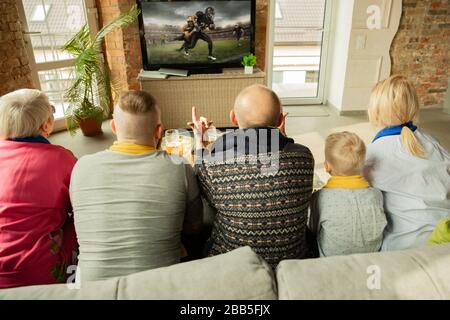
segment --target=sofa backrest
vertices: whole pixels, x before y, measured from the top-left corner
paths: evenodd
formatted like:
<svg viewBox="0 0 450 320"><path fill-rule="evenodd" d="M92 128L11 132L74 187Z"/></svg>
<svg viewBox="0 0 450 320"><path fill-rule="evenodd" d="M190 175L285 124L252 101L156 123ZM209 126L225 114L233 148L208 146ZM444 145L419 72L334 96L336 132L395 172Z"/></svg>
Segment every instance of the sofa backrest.
<svg viewBox="0 0 450 320"><path fill-rule="evenodd" d="M280 263L276 271L279 299L390 299L450 299L450 244L423 247L414 250L330 257L318 259L302 260L285 260Z"/></svg>
<svg viewBox="0 0 450 320"><path fill-rule="evenodd" d="M0 290L0 299L105 299L109 300L126 299L159 299L163 300L178 299L190 299L194 300L211 299L243 300L256 299L265 300L284 299L450 299L450 244L419 248L415 250L353 255L304 260L286 260L281 262L276 271L276 284L271 268L248 247L240 248L222 255L147 271L127 276L101 281L82 283L80 289L69 290L66 284L34 286Z"/></svg>
<svg viewBox="0 0 450 320"><path fill-rule="evenodd" d="M69 289L66 284L34 286L0 290L0 299L105 299L109 300L136 299L159 299L164 300L177 299L182 300L186 299L199 300L205 299L230 300L272 300L277 299L276 285L272 269L248 247L243 247L222 255L147 271L108 280L82 283L80 289Z"/></svg>

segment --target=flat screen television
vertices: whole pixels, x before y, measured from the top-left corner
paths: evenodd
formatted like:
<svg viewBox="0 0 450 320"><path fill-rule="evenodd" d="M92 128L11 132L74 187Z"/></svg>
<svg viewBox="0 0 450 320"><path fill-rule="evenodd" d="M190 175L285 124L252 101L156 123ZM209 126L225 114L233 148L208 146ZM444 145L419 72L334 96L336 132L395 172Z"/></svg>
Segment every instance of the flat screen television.
<svg viewBox="0 0 450 320"><path fill-rule="evenodd" d="M139 19L140 33L144 70L156 70L160 68L188 69L191 73L208 71L241 66L242 57L250 53L254 53L255 25L255 0L199 0L185 1L142 0L137 2L141 12Z"/></svg>

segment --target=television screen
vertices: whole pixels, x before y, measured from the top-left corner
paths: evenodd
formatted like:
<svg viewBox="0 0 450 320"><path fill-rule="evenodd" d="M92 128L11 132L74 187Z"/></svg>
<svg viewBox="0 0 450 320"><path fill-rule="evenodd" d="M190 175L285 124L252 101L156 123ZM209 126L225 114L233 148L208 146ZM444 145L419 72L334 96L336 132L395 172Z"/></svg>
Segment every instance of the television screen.
<svg viewBox="0 0 450 320"><path fill-rule="evenodd" d="M143 54L144 68L148 70L156 69L160 67L175 67L187 68L211 66L230 67L239 66L243 56L254 52L254 0L175 1L150 1L138 1L142 12L140 19L141 43Z"/></svg>

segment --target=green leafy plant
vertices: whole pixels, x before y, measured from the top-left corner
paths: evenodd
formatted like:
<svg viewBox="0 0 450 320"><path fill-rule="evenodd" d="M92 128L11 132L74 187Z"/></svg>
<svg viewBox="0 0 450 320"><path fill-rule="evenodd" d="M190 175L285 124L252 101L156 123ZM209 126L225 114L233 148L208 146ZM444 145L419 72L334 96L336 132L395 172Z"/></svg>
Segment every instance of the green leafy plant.
<svg viewBox="0 0 450 320"><path fill-rule="evenodd" d="M128 26L136 20L141 11L134 4L128 11L123 13L103 27L93 38L87 25L85 25L69 40L62 46L62 50L72 55L75 59L74 72L74 79L71 85L65 92L65 98L69 105L65 112L67 128L73 136L80 121L92 118L96 119L100 123L105 117L109 115L112 101L112 90L116 91L116 85L111 81L109 68L103 57L102 44L105 37L115 29Z"/></svg>
<svg viewBox="0 0 450 320"><path fill-rule="evenodd" d="M255 66L257 62L256 57L256 56L252 54L248 54L242 58L242 65L247 66Z"/></svg>

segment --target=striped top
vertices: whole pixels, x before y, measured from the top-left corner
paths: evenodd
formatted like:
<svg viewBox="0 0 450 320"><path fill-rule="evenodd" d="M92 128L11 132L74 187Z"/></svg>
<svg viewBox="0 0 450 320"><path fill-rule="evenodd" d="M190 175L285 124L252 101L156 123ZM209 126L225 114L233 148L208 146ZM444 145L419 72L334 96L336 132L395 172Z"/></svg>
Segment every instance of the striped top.
<svg viewBox="0 0 450 320"><path fill-rule="evenodd" d="M210 205L216 209L217 213L208 247L208 255L215 255L227 252L242 246L249 246L274 268L281 260L306 258L309 254L305 236L308 208L312 191L314 163L313 157L309 149L280 134L278 130L257 130L257 141L253 141L243 148L238 146L239 136L248 135L248 130L237 130L222 137L223 147L217 147L217 141L213 147L214 159L205 159L199 169L198 174L202 189ZM248 146L255 143L260 147L255 150ZM233 153L234 150L233 158L224 156ZM267 148L261 148L267 140ZM267 137L261 140L262 135Z"/></svg>

